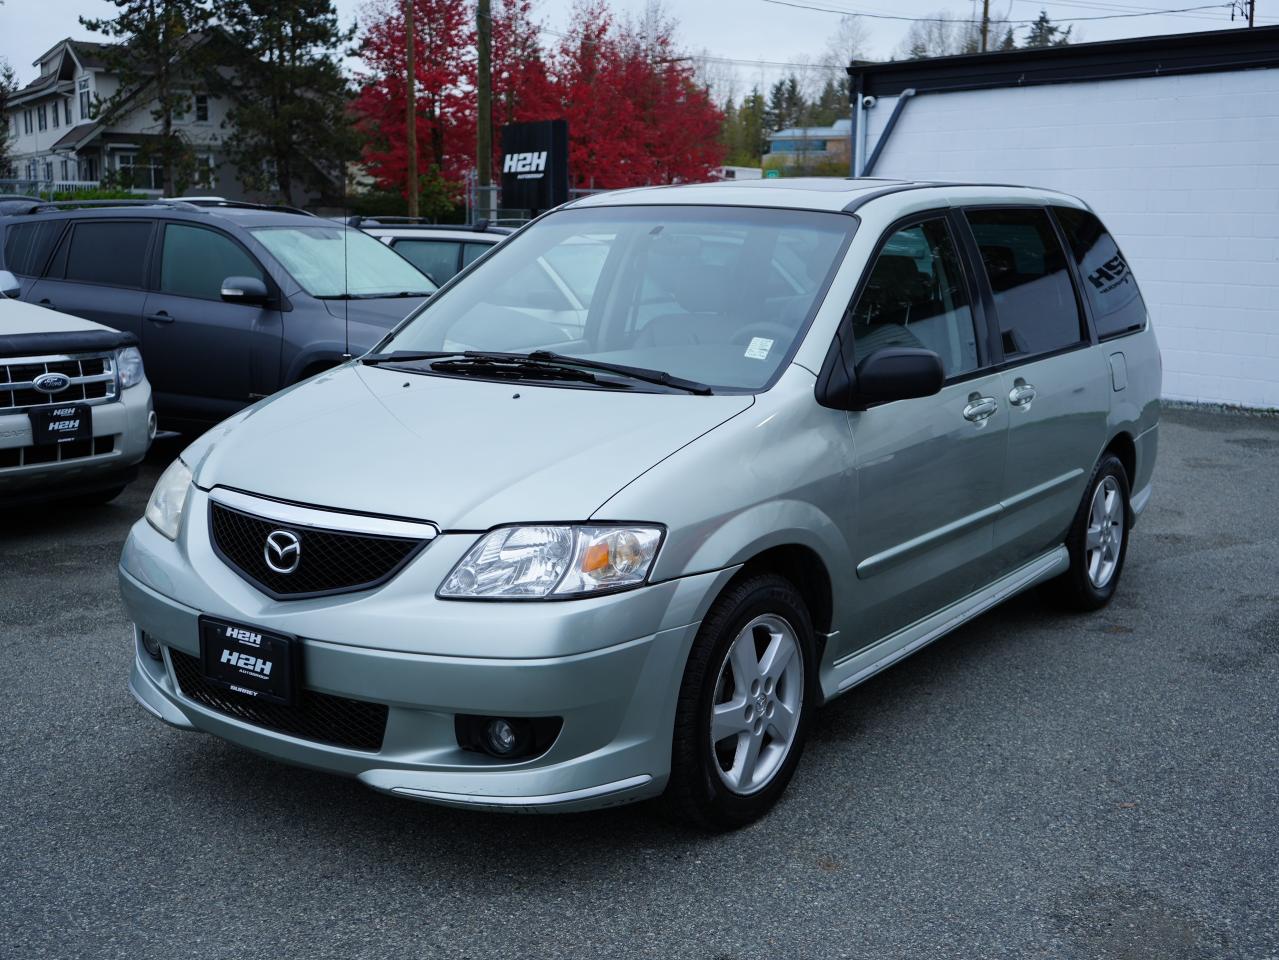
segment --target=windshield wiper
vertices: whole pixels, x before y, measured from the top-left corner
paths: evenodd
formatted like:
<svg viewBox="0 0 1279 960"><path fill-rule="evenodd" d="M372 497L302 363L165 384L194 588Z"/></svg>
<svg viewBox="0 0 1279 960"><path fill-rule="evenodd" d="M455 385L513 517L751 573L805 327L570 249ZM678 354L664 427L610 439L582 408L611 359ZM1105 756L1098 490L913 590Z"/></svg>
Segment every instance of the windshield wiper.
<svg viewBox="0 0 1279 960"><path fill-rule="evenodd" d="M712 395L713 391L711 387L703 383L675 376L668 372L564 355L544 350L537 350L528 354L526 359L536 362L554 364L612 373L636 380L668 387L699 395Z"/></svg>
<svg viewBox="0 0 1279 960"><path fill-rule="evenodd" d="M438 358L429 364L431 369L438 372L472 374L483 376L511 376L524 379L558 379L597 384L597 378L589 372L557 364L529 361L522 355L507 356L500 354L486 354L468 351L462 356L446 356Z"/></svg>
<svg viewBox="0 0 1279 960"><path fill-rule="evenodd" d="M335 300L339 301L352 300L385 299L416 297L426 297L432 295L434 291L397 291L399 292L375 293L342 293L326 295L317 295L315 299L324 300Z"/></svg>
<svg viewBox="0 0 1279 960"><path fill-rule="evenodd" d="M359 358L361 363L372 365L399 362L410 362L462 356L458 351L393 351L389 353L371 353Z"/></svg>

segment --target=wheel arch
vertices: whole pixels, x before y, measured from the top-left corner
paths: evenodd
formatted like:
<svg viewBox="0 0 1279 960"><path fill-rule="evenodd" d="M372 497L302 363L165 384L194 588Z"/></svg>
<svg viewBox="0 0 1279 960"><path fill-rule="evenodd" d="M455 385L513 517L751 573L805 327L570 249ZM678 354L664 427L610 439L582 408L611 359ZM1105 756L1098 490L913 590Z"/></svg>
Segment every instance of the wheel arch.
<svg viewBox="0 0 1279 960"><path fill-rule="evenodd" d="M1137 454L1135 442L1133 437L1127 430L1121 430L1112 437L1103 452L1103 456L1107 453L1113 454L1118 458L1126 473L1130 491L1135 485L1137 474Z"/></svg>

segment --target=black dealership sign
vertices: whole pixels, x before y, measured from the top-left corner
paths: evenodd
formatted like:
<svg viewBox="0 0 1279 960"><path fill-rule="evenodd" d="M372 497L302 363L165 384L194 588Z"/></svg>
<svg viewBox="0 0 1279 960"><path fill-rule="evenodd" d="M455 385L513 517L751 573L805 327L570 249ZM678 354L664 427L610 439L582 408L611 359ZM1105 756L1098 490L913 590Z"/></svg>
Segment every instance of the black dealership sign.
<svg viewBox="0 0 1279 960"><path fill-rule="evenodd" d="M502 206L507 209L543 211L568 201L568 127L565 119L540 122L506 124L501 131Z"/></svg>

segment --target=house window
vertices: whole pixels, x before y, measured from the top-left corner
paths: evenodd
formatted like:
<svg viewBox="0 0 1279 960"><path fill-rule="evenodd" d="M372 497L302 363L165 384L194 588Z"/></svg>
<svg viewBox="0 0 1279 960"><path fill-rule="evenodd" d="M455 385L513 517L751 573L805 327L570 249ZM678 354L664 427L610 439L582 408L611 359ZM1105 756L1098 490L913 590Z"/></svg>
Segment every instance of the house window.
<svg viewBox="0 0 1279 960"><path fill-rule="evenodd" d="M207 94L199 94L195 96L195 118L197 122L209 122L209 98Z"/></svg>
<svg viewBox="0 0 1279 960"><path fill-rule="evenodd" d="M215 168L212 156L207 154L196 156L196 167L195 186L204 189L212 189L214 186Z"/></svg>
<svg viewBox="0 0 1279 960"><path fill-rule="evenodd" d="M37 107L37 123L39 131L44 131L48 128L47 106L42 104Z"/></svg>
<svg viewBox="0 0 1279 960"><path fill-rule="evenodd" d="M44 179L47 181L53 181L53 164L51 160L44 162Z"/></svg>
<svg viewBox="0 0 1279 960"><path fill-rule="evenodd" d="M29 108L23 111L23 118L24 134L30 134L33 132L32 117L32 112Z"/></svg>
<svg viewBox="0 0 1279 960"><path fill-rule="evenodd" d="M79 159L79 172L78 179L82 181L92 182L96 182L98 178L97 173L97 158L92 156Z"/></svg>
<svg viewBox="0 0 1279 960"><path fill-rule="evenodd" d="M82 78L77 81L77 89L79 96L79 113L81 121L91 119L91 101L88 78Z"/></svg>
<svg viewBox="0 0 1279 960"><path fill-rule="evenodd" d="M64 117L65 125L69 127L72 125L72 116L71 105L72 101L69 97L64 100Z"/></svg>
<svg viewBox="0 0 1279 960"><path fill-rule="evenodd" d="M65 158L60 161L60 175L62 180L65 181L69 179L69 161Z"/></svg>
<svg viewBox="0 0 1279 960"><path fill-rule="evenodd" d="M119 153L116 159L116 166L121 184L127 188L152 189L161 189L163 184L163 168L144 159L133 153Z"/></svg>
<svg viewBox="0 0 1279 960"><path fill-rule="evenodd" d="M60 124L60 110L59 105L56 101L51 104L51 115L52 125L54 128L58 128Z"/></svg>

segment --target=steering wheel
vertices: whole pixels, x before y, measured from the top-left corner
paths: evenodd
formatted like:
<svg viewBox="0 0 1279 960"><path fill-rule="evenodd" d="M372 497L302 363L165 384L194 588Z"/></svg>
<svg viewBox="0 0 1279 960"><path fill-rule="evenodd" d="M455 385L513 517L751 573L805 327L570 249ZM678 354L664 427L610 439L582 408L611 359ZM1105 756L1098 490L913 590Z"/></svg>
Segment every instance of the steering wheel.
<svg viewBox="0 0 1279 960"><path fill-rule="evenodd" d="M750 340L756 337L761 337L774 340L776 342L788 343L795 336L795 331L783 324L772 321L758 321L746 325L734 333L731 342L735 344L749 344Z"/></svg>

